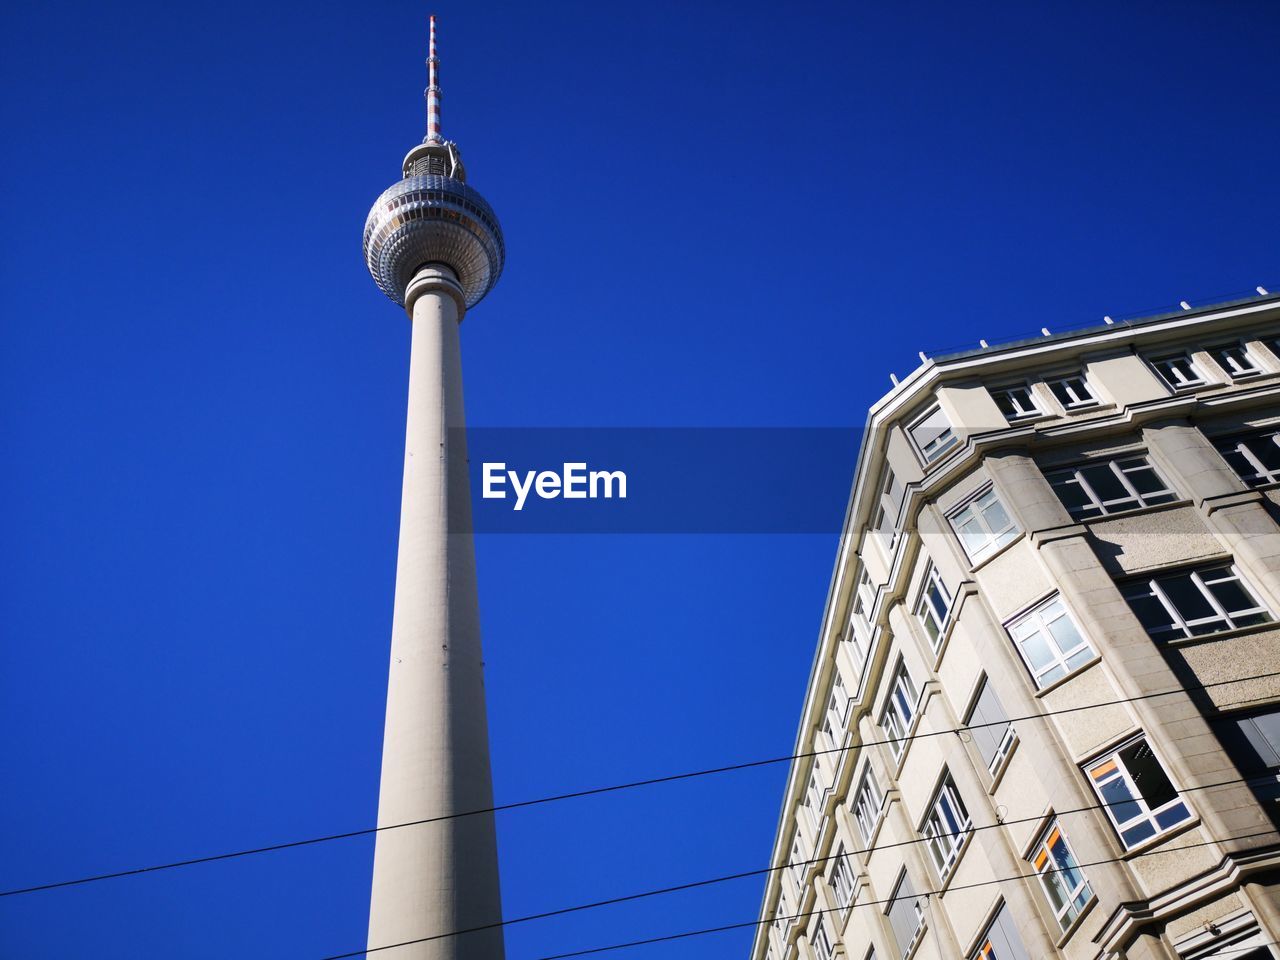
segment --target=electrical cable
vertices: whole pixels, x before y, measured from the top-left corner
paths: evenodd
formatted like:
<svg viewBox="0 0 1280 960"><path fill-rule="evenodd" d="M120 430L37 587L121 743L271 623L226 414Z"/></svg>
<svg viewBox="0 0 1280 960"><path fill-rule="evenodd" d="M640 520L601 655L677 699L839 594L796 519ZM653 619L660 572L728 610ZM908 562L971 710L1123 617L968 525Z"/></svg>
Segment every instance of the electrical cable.
<svg viewBox="0 0 1280 960"><path fill-rule="evenodd" d="M830 912L826 910L814 910L794 915L747 921L650 938L540 957L535 960L565 960L635 947L661 943L741 929L754 928L780 920L788 922ZM1168 849L1154 850L1077 864L1072 868L1054 868L1038 872L1036 876L1064 872L1070 869L1082 870L1086 868L1124 862L1143 857L1181 853L1190 849L1275 834L1273 829L1261 832L1227 837ZM1031 879L1026 874L947 887L947 892L970 889ZM909 898L892 898L851 904L851 908L888 905L896 900ZM912 895L916 899L936 896L938 892L930 890Z"/></svg>
<svg viewBox="0 0 1280 960"><path fill-rule="evenodd" d="M932 839L960 836L1000 827L1037 823L1046 819L1046 813L1029 817L997 821L993 823L969 827L962 831L940 834L933 838L921 837L836 853L824 856L684 883L495 922L487 924L395 943L378 946L326 957L321 960L349 960L377 952L422 943L613 905L784 871L792 867L825 864L841 856L864 855L872 852L924 843ZM1054 819L1076 814L1099 811L1132 802L1125 799L1062 810L1052 810ZM1180 789L1179 794L1194 793L1229 786L1250 783L1255 777L1242 777Z"/></svg>
<svg viewBox="0 0 1280 960"><path fill-rule="evenodd" d="M862 741L848 745L726 765L495 805L489 807L435 816L407 822L377 826L130 869L0 891L0 898L28 894L183 867L222 861L356 837L374 835L381 832L477 815L500 812L631 789L750 769L876 746L961 733L976 729L1120 705L1251 681L1279 677L1280 670L1210 683L1180 686L1172 689L1091 704L1085 704L979 724L915 733L907 737Z"/></svg>

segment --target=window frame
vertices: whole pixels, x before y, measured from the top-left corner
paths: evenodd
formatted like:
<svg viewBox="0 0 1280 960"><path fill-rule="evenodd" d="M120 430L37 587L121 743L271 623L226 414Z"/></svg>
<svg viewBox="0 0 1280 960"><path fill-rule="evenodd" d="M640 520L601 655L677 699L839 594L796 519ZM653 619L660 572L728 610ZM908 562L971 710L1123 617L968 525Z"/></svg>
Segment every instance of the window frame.
<svg viewBox="0 0 1280 960"><path fill-rule="evenodd" d="M1001 498L992 483L987 482L974 494L947 513L947 519L971 564L976 565L1016 539L1022 532L1021 526ZM985 534L984 541L971 550L959 521L965 514L970 514ZM1009 521L1005 526L996 528L989 522L987 513L993 502ZM979 504L989 498L988 504L984 507Z"/></svg>
<svg viewBox="0 0 1280 960"><path fill-rule="evenodd" d="M1045 469L1044 475L1073 519L1080 522L1104 518L1118 513L1155 507L1179 501L1179 494L1169 484L1146 452L1088 460L1070 466ZM1097 480L1091 480L1084 471L1093 471L1106 467L1128 496L1122 498L1103 499L1096 489ZM1139 491L1130 476L1140 472L1149 472L1161 486L1159 490L1146 493ZM1063 494L1063 487L1072 483L1083 493L1089 502L1084 508L1070 506ZM1137 464L1125 467L1126 462Z"/></svg>
<svg viewBox="0 0 1280 960"><path fill-rule="evenodd" d="M1213 445L1239 479L1251 489L1263 487L1280 481L1280 466L1274 469L1268 468L1262 461L1258 454L1247 442L1252 441L1262 444L1268 442L1280 449L1280 430L1273 427L1267 427L1262 429L1215 438L1211 438ZM1246 461L1253 472L1246 477L1232 460L1233 455Z"/></svg>
<svg viewBox="0 0 1280 960"><path fill-rule="evenodd" d="M1065 412L1069 413L1101 406L1101 399L1090 382L1086 372L1082 370L1078 373L1066 374L1055 377L1048 378L1045 383L1054 399ZM1061 386L1063 393L1078 393L1076 389L1071 386L1071 381L1079 381L1087 395L1087 399L1081 400L1075 400L1065 399L1056 387Z"/></svg>
<svg viewBox="0 0 1280 960"><path fill-rule="evenodd" d="M856 874L853 869L852 862L843 842L840 842L833 860L833 864L829 878L829 885L833 894L833 900L841 911L847 911L856 900L857 888Z"/></svg>
<svg viewBox="0 0 1280 960"><path fill-rule="evenodd" d="M1263 601L1233 560L1179 567L1156 572L1152 575L1128 579L1120 584L1121 593L1152 641L1158 644L1209 637L1222 633L1276 622L1276 616ZM1188 577L1201 599L1215 611L1212 616L1187 618L1170 596L1169 587L1174 580ZM1253 601L1254 606L1236 610L1228 610L1221 599L1212 592L1211 585L1233 583ZM1142 610L1149 600L1155 600L1171 621L1168 625L1151 623L1144 619ZM1231 575L1207 580L1204 575L1226 571ZM1196 627L1223 624L1219 629L1197 631Z"/></svg>
<svg viewBox="0 0 1280 960"><path fill-rule="evenodd" d="M1194 821L1194 812L1169 775L1167 768L1145 734L1140 732L1081 766L1087 780L1102 804L1102 808L1126 851L1142 846ZM1171 799L1155 807L1143 793L1123 756L1124 752L1144 743L1174 795ZM1103 791L1104 787L1119 783L1129 796L1121 800L1109 799ZM1121 821L1118 808L1134 805L1138 812ZM1183 813L1176 820L1168 817L1180 807ZM1150 827L1152 832L1139 835L1143 826Z"/></svg>
<svg viewBox="0 0 1280 960"><path fill-rule="evenodd" d="M941 882L945 883L955 869L966 842L973 830L972 820L949 772L944 769L943 776L918 831L925 841L925 845Z"/></svg>
<svg viewBox="0 0 1280 960"><path fill-rule="evenodd" d="M940 650L951 622L951 616L955 606L953 597L942 578L935 564L930 561L921 585L914 610L914 615L929 639L930 646L935 654ZM935 595L940 599L940 604L934 600Z"/></svg>
<svg viewBox="0 0 1280 960"><path fill-rule="evenodd" d="M868 765L860 778L858 789L854 792L853 817L865 843L871 845L885 810L885 797L879 786L872 767Z"/></svg>
<svg viewBox="0 0 1280 960"><path fill-rule="evenodd" d="M1008 622L1005 629L1031 675L1038 691L1042 690L1082 670L1098 656L1096 650L1059 593L1055 592ZM1033 620L1040 625L1036 632L1045 642L1045 646L1052 658L1048 665L1038 668L1034 665L1024 645L1031 635L1021 639L1014 633L1019 626ZM1068 650L1062 649L1051 625L1065 617L1079 638L1081 642ZM1051 618L1046 618L1044 610L1057 604L1062 610ZM1089 655L1078 660L1078 654L1086 651ZM1060 668L1061 673L1053 673Z"/></svg>
<svg viewBox="0 0 1280 960"><path fill-rule="evenodd" d="M1031 960L1020 935L1018 923L1013 918L1007 903L1003 899L990 915L990 919L978 939L977 946L968 954L968 960ZM1003 944L998 952L995 945L998 939L1004 941L1009 946L1011 953L1007 956L1003 951ZM993 931L998 931L998 937L993 935Z"/></svg>
<svg viewBox="0 0 1280 960"><path fill-rule="evenodd" d="M900 760L905 752L915 722L919 715L921 692L914 682L904 660L900 656L892 675L885 701L880 713L880 726L888 736L888 745L895 760ZM900 728L900 733L896 733L887 722L892 716L894 728Z"/></svg>
<svg viewBox="0 0 1280 960"><path fill-rule="evenodd" d="M1082 915L1094 897L1091 887L1064 831L1055 815L1040 833L1025 859L1035 871L1041 891L1062 932L1069 930ZM1058 889L1064 904L1060 908L1054 906L1054 897L1050 890L1051 877L1057 878L1060 884ZM1062 849L1070 865L1065 865L1064 860L1054 855L1053 848L1059 841L1062 845ZM1079 882L1067 888L1066 878L1072 870L1079 875Z"/></svg>
<svg viewBox="0 0 1280 960"><path fill-rule="evenodd" d="M926 929L927 925L923 909L920 904L923 895L917 893L908 873L904 866L900 872L884 912L889 924L895 944L898 948L903 959L909 956ZM910 908L914 913L916 924L907 943L899 943L901 936L894 918L894 910L900 903L905 906L910 900ZM905 884L909 891L904 894L902 890Z"/></svg>
<svg viewBox="0 0 1280 960"><path fill-rule="evenodd" d="M1256 353L1249 346L1248 341L1234 340L1215 344L1205 349L1208 354L1232 382L1254 379L1261 376L1267 372ZM1239 350L1250 365L1238 371L1234 368L1242 365L1236 360L1226 356L1226 351Z"/></svg>
<svg viewBox="0 0 1280 960"><path fill-rule="evenodd" d="M935 402L925 408L923 412L911 418L905 431L917 452L926 464L932 464L943 458L945 454L955 448L960 442L954 426L940 403ZM936 414L947 426L938 435L927 443L923 443L916 435L916 431Z"/></svg>
<svg viewBox="0 0 1280 960"><path fill-rule="evenodd" d="M1033 384L1029 381L1019 381L1014 383L1009 383L996 387L989 388L989 393L1004 417L1011 424L1037 419L1046 415L1043 405L1037 396ZM1002 396L1006 399L1013 412L1006 411L1001 404ZM1024 393L1024 397L1020 399L1017 393Z"/></svg>
<svg viewBox="0 0 1280 960"><path fill-rule="evenodd" d="M810 944L819 960L831 960L834 953L834 944L824 927L824 918L820 912L815 922L813 933L810 937ZM819 937L824 945L824 949L819 949Z"/></svg>
<svg viewBox="0 0 1280 960"><path fill-rule="evenodd" d="M1002 702L992 686L989 677L984 674L981 678L963 721L964 725L970 729L970 736L975 747L987 765L987 769L993 778L997 776L1018 739L1017 732L1004 707ZM973 721L982 707L983 695L989 692L1006 725L989 760L986 756L985 751L975 734ZM991 730L999 721L987 719L984 714L979 722L982 730Z"/></svg>
<svg viewBox="0 0 1280 960"><path fill-rule="evenodd" d="M1169 389L1175 393L1189 392L1207 386L1211 383L1206 372L1195 359L1192 350L1180 350L1155 355L1148 358L1148 363ZM1164 365L1172 364L1178 361L1184 361L1187 368L1196 375L1194 379L1183 379L1181 374L1171 375L1175 368L1170 366L1167 372Z"/></svg>

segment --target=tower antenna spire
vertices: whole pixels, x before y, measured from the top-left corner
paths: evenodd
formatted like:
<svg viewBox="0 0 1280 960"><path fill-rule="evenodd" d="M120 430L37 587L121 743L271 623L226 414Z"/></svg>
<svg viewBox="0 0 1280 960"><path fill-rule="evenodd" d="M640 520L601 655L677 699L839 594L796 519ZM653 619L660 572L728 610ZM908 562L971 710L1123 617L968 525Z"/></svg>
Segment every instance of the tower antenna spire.
<svg viewBox="0 0 1280 960"><path fill-rule="evenodd" d="M436 33L436 17L433 13L429 19L429 50L426 62L428 69L428 85L425 91L427 122L427 129L424 143L439 144L444 143L441 133L441 91L439 85L439 58L437 54Z"/></svg>

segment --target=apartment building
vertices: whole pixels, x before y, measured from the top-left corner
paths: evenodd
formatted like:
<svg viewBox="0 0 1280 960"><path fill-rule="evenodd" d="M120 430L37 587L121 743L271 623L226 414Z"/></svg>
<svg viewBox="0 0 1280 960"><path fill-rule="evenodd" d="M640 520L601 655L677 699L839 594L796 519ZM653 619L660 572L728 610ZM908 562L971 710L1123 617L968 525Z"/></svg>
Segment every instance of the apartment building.
<svg viewBox="0 0 1280 960"><path fill-rule="evenodd" d="M1280 369L1280 295L1258 297L927 359L872 408L852 490L779 823L751 960L990 960L1280 957Z"/></svg>

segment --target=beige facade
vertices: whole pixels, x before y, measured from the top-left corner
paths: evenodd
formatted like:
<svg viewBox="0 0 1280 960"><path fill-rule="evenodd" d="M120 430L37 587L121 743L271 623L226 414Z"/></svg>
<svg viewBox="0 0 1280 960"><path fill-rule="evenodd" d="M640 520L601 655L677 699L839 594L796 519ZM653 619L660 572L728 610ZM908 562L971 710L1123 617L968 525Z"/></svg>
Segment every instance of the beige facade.
<svg viewBox="0 0 1280 960"><path fill-rule="evenodd" d="M928 360L871 409L814 662L752 955L753 960L902 960L906 957L998 960L1280 957L1280 821L1276 804L1280 745L1280 298L1264 295L1250 300Z"/></svg>

